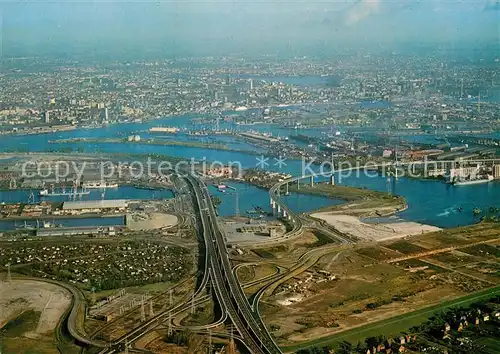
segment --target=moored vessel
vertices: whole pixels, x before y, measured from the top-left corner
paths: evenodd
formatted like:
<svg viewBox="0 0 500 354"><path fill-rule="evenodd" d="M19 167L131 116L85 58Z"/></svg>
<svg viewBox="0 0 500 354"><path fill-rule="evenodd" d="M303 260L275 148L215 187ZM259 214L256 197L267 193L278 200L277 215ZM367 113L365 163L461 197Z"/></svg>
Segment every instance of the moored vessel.
<svg viewBox="0 0 500 354"><path fill-rule="evenodd" d="M484 178L480 178L467 180L458 180L453 182L453 185L458 186L462 186L471 185L488 183L494 180L494 179L492 176L488 175L488 176Z"/></svg>

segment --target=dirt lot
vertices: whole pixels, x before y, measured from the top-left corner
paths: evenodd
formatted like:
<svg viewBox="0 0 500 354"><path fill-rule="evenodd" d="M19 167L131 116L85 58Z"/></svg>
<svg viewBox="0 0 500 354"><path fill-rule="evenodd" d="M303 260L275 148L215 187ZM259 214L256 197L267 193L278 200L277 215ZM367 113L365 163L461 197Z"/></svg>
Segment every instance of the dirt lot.
<svg viewBox="0 0 500 354"><path fill-rule="evenodd" d="M295 342L333 333L417 309L422 306L440 302L445 299L461 295L461 291L439 279L433 279L434 271L428 270L419 274L412 273L397 266L381 263L375 264L365 256L354 251L344 251L335 261L335 266L328 269L337 276L335 280L318 282L305 280L309 277L307 272L289 282L289 284L302 283L298 290L291 292L284 291L266 300L273 307L263 308L266 323L281 327L275 333L284 342ZM287 306L282 306L284 298L292 298L293 302ZM299 302L292 297L299 297Z"/></svg>
<svg viewBox="0 0 500 354"><path fill-rule="evenodd" d="M177 217L173 215L161 213L134 213L127 215L127 227L131 230L137 231L142 230L149 230L158 229L162 228L175 226L178 222Z"/></svg>
<svg viewBox="0 0 500 354"><path fill-rule="evenodd" d="M45 283L40 281L22 280L13 280L10 282L0 282L0 287L2 290L0 293L0 307L2 310L0 313L0 327L2 327L10 320L14 319L26 311L32 310L40 313L40 317L33 333L25 334L30 336L42 334L54 330L61 316L71 303L71 295L64 289L56 285Z"/></svg>
<svg viewBox="0 0 500 354"><path fill-rule="evenodd" d="M434 231L439 231L440 228L428 225L421 224L414 222L400 222L390 223L370 224L362 222L358 217L347 215L338 214L330 212L323 212L310 215L313 217L324 220L338 230L351 235L357 238L362 239L376 241L383 241L393 239L401 238L412 235L416 235Z"/></svg>
<svg viewBox="0 0 500 354"><path fill-rule="evenodd" d="M280 244L273 247L255 249L251 251L261 259L274 260L280 261L278 263L286 265L291 265L295 264L295 260L299 258L303 253L316 247L318 247L327 243L333 243L333 241L325 239L325 236L321 236L308 229L306 229L301 236L289 242Z"/></svg>
<svg viewBox="0 0 500 354"><path fill-rule="evenodd" d="M500 242L494 239L499 236L498 224L482 224L469 228L440 231L382 243L374 243L343 250L321 258L314 266L278 287L271 297L264 299L261 309L265 322L274 329L274 333L280 343L289 344L316 338L392 317L500 284L499 268ZM419 253L444 249L457 245L460 249L419 257ZM410 259L387 265L385 260L410 255ZM473 245L486 240L493 240L487 244Z"/></svg>
<svg viewBox="0 0 500 354"><path fill-rule="evenodd" d="M13 280L11 283L0 281L0 323L1 333L0 350L6 354L57 354L61 353L74 354L78 353L78 348L70 344L56 343L54 339L54 331L61 316L70 304L71 296L66 290L54 285L42 282L29 280Z"/></svg>

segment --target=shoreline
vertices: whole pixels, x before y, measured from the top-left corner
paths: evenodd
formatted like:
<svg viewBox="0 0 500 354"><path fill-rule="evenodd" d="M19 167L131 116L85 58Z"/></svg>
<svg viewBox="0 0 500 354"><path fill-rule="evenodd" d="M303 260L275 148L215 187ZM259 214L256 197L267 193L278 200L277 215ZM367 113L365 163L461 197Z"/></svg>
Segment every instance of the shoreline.
<svg viewBox="0 0 500 354"><path fill-rule="evenodd" d="M440 231L442 228L403 219L393 222L380 222L368 223L364 219L395 216L409 207L406 199L400 196L390 196L384 193L360 188L324 184L314 188L303 188L294 192L313 195L323 195L328 198L345 200L343 204L318 209L306 214L311 218L329 225L340 232L361 240L379 242L403 238L424 233Z"/></svg>

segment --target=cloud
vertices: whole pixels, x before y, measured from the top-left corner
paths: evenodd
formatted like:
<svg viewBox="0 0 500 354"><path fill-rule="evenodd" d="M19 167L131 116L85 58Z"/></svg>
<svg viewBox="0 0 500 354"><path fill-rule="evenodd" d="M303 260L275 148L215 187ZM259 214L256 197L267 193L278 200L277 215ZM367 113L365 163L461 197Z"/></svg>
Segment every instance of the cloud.
<svg viewBox="0 0 500 354"><path fill-rule="evenodd" d="M380 6L379 0L360 0L349 9L347 11L346 24L353 25L368 17L373 14L378 13Z"/></svg>

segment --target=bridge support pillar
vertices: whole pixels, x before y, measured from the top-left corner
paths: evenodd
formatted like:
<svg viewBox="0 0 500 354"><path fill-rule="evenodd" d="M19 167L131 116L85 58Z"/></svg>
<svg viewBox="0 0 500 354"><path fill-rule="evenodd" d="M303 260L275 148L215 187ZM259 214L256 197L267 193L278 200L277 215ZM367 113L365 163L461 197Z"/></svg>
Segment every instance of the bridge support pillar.
<svg viewBox="0 0 500 354"><path fill-rule="evenodd" d="M300 179L298 179L297 182L297 189L300 189Z"/></svg>
<svg viewBox="0 0 500 354"><path fill-rule="evenodd" d="M289 185L287 182L285 185L285 195L288 195L289 193Z"/></svg>
<svg viewBox="0 0 500 354"><path fill-rule="evenodd" d="M311 176L310 179L310 186L313 187L314 187L314 176Z"/></svg>
<svg viewBox="0 0 500 354"><path fill-rule="evenodd" d="M333 173L330 177L330 183L331 185L335 185L335 181Z"/></svg>
<svg viewBox="0 0 500 354"><path fill-rule="evenodd" d="M281 213L281 207L278 203L277 209L278 215Z"/></svg>
<svg viewBox="0 0 500 354"><path fill-rule="evenodd" d="M283 213L282 214L285 219L288 215L286 211L287 210L283 210Z"/></svg>

